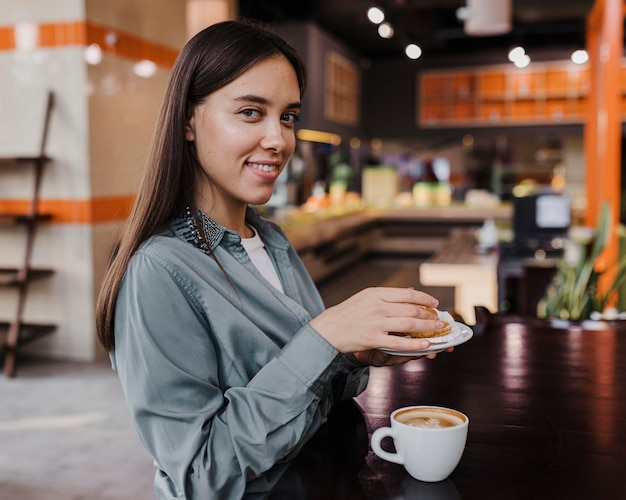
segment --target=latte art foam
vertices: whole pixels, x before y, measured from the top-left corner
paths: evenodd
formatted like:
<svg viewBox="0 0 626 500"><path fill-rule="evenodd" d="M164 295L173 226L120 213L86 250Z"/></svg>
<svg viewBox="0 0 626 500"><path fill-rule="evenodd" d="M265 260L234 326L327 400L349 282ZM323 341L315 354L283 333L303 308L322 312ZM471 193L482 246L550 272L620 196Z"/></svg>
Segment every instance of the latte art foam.
<svg viewBox="0 0 626 500"><path fill-rule="evenodd" d="M394 418L401 423L413 427L436 429L441 429L448 428L460 425L466 421L462 415L450 410L428 408L418 409L412 409L398 413Z"/></svg>
<svg viewBox="0 0 626 500"><path fill-rule="evenodd" d="M418 427L438 428L449 427L454 424L449 421L445 419L430 417L432 418L420 418L408 421L407 425Z"/></svg>

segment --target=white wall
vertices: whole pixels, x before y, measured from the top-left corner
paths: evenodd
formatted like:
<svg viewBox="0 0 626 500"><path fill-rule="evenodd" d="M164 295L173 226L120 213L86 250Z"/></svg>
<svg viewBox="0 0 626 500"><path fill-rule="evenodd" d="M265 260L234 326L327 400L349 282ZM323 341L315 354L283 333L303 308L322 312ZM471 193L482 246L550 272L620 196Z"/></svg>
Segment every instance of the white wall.
<svg viewBox="0 0 626 500"><path fill-rule="evenodd" d="M94 324L94 304L101 277L124 222L124 217L110 210L110 219L95 218L92 201L134 197L170 68L161 64L152 78L140 78L133 73L135 59L127 53L104 53L101 64L90 66L84 59L88 22L126 33L138 44L164 46L177 52L186 40L185 2L165 0L46 0L3 0L0 4L0 26L19 30L18 23L29 22L36 30L39 23L58 25L60 30L73 23L84 29L82 41L69 43L61 37L43 44L41 37L29 51L10 46L0 46L0 156L12 154L19 150L30 155L39 138L40 121L39 98L51 87L57 98L50 129L48 155L54 159L47 167L40 193L42 206L50 208L54 215L52 223L41 226L37 236L32 265L55 268L54 276L31 285L25 312L26 321L52 322L58 325L55 333L24 348L51 357L91 360L98 355ZM0 179L0 203L26 202L31 194L31 177L20 169L10 167ZM19 266L23 254L23 228L0 228L0 267ZM0 320L12 320L16 303L15 289L0 289Z"/></svg>

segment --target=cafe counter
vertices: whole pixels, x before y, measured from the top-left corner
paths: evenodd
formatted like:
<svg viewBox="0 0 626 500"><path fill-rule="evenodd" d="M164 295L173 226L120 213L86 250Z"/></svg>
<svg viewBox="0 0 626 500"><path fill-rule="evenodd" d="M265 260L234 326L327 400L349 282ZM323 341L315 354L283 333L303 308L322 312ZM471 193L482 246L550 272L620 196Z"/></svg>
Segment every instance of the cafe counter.
<svg viewBox="0 0 626 500"><path fill-rule="evenodd" d="M429 256L441 249L456 228L479 228L488 218L509 226L512 215L512 207L508 204L501 204L493 207L471 206L460 203L444 207L404 208L376 208L372 207L349 210L331 210L314 214L307 214L279 222L294 247L298 252L315 281L319 282L341 270L368 254L396 256Z"/></svg>

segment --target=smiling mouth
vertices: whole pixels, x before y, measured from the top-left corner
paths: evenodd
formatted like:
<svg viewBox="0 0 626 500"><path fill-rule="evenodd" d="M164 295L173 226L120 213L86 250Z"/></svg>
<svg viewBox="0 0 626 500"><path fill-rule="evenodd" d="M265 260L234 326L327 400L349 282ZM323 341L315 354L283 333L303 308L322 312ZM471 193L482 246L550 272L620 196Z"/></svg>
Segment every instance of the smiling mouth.
<svg viewBox="0 0 626 500"><path fill-rule="evenodd" d="M248 162L247 165L255 169L265 172L272 172L278 169L278 166L276 165L259 164L257 163Z"/></svg>

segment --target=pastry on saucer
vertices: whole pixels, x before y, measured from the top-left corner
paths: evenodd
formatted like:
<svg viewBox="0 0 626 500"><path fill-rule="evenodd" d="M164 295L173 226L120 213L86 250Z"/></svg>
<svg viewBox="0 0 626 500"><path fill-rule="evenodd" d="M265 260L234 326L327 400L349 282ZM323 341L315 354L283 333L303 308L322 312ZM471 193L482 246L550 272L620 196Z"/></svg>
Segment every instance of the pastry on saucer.
<svg viewBox="0 0 626 500"><path fill-rule="evenodd" d="M452 332L452 326L454 322L450 314L444 311L440 311L434 308L422 306L427 310L436 314L443 325L441 329L430 331L419 331L407 333L390 332L390 334L400 336L408 336L414 338L433 338L445 336Z"/></svg>

